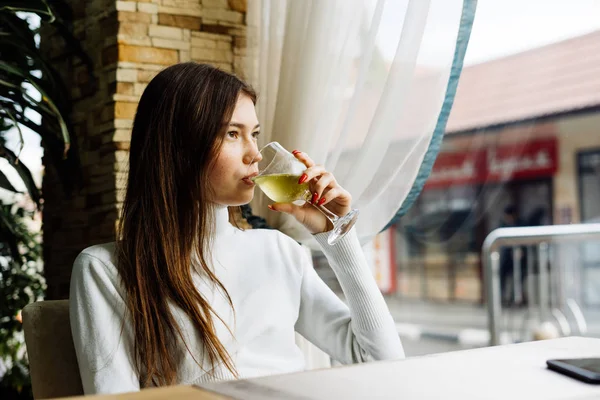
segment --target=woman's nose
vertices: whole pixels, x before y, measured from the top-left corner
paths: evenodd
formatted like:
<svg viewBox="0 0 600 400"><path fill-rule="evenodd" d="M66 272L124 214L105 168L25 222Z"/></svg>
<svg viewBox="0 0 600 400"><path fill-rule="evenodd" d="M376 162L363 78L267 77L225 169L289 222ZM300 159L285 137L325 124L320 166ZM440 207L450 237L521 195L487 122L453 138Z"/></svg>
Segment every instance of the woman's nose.
<svg viewBox="0 0 600 400"><path fill-rule="evenodd" d="M251 165L251 164L260 162L263 158L261 153L258 150L256 147L252 149L252 151L247 152L244 158L244 162L247 164Z"/></svg>

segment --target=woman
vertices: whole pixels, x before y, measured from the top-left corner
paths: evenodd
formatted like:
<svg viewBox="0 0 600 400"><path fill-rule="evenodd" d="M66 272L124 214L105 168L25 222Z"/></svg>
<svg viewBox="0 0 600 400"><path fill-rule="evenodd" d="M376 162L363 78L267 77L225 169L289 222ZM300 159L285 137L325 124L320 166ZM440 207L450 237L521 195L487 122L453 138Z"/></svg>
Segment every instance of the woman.
<svg viewBox="0 0 600 400"><path fill-rule="evenodd" d="M230 213L253 198L254 185L250 178L257 172L259 127L255 110L256 95L250 87L234 76L206 65L186 63L166 68L149 83L140 100L132 131L129 174L118 242L86 248L75 261L71 281L71 327L85 393L125 392L149 386L202 383L207 381L252 377L303 370L303 355L295 343L295 330L341 363L403 358L404 354L392 317L373 279L354 231L334 246L327 245L328 220L313 207L273 203L272 211L290 213L314 235L337 274L349 306L343 303L316 274L307 255L296 242L276 230L240 230L229 223ZM293 152L307 167L304 177L315 194L314 199L341 216L350 211L351 195L338 185L332 175L301 152Z"/></svg>

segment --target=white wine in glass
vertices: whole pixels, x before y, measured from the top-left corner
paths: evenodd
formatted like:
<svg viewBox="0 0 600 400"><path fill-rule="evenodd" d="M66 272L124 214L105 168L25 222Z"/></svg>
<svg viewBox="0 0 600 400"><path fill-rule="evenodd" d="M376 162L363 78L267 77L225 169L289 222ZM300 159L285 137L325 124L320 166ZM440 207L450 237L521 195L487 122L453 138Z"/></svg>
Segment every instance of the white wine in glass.
<svg viewBox="0 0 600 400"><path fill-rule="evenodd" d="M271 175L264 175L256 177L254 181L269 198L276 202L283 203L290 203L299 199L309 190L308 183L298 184L301 175L287 174L273 174Z"/></svg>
<svg viewBox="0 0 600 400"><path fill-rule="evenodd" d="M260 153L262 157L258 164L259 174L252 179L271 200L281 203L290 203L301 200L309 203L312 196L308 183L298 184L299 180L306 167L289 152L277 142L271 142L261 149ZM310 203L325 215L334 226L328 237L328 242L331 246L344 236L354 226L359 214L358 209L353 209L347 214L343 216L336 215L324 206Z"/></svg>

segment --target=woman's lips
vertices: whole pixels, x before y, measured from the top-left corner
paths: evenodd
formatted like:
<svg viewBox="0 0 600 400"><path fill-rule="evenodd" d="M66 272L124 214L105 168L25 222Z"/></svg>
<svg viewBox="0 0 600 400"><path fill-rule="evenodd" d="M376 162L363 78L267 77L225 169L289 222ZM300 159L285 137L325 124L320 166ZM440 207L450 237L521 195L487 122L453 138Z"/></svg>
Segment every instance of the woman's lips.
<svg viewBox="0 0 600 400"><path fill-rule="evenodd" d="M246 184L250 186L254 186L256 184L250 179L252 178L246 177L241 180Z"/></svg>
<svg viewBox="0 0 600 400"><path fill-rule="evenodd" d="M241 180L245 183L250 186L255 186L255 184L252 179L258 175L258 173L254 173L247 176L245 177Z"/></svg>

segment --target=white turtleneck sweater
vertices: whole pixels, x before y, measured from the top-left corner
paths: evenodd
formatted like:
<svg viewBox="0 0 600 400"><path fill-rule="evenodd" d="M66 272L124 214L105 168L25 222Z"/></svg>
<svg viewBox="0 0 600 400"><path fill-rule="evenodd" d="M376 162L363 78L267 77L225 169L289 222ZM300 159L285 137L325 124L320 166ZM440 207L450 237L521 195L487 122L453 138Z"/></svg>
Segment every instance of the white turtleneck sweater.
<svg viewBox="0 0 600 400"><path fill-rule="evenodd" d="M233 300L235 315L221 293L208 285L199 275L195 275L196 286L231 330L215 318L217 335L233 359L240 378L248 378L303 370L305 366L302 353L295 343L295 330L340 363L347 363L404 358L404 352L392 318L383 297L377 287L353 230L334 246L327 245L327 232L315 236L340 282L347 304L340 300L317 275L307 254L294 240L275 230L240 230L229 224L227 208L216 211L216 232L212 254L212 267ZM140 386L133 360L133 332L124 304L125 295L118 276L114 242L86 248L74 261L70 292L70 321L83 387L86 394L123 392L139 390ZM179 384L194 384L234 378L225 367L217 365L213 375L207 373L208 365L198 335L187 316L173 304L172 310L184 333L189 351L180 343L178 378Z"/></svg>

